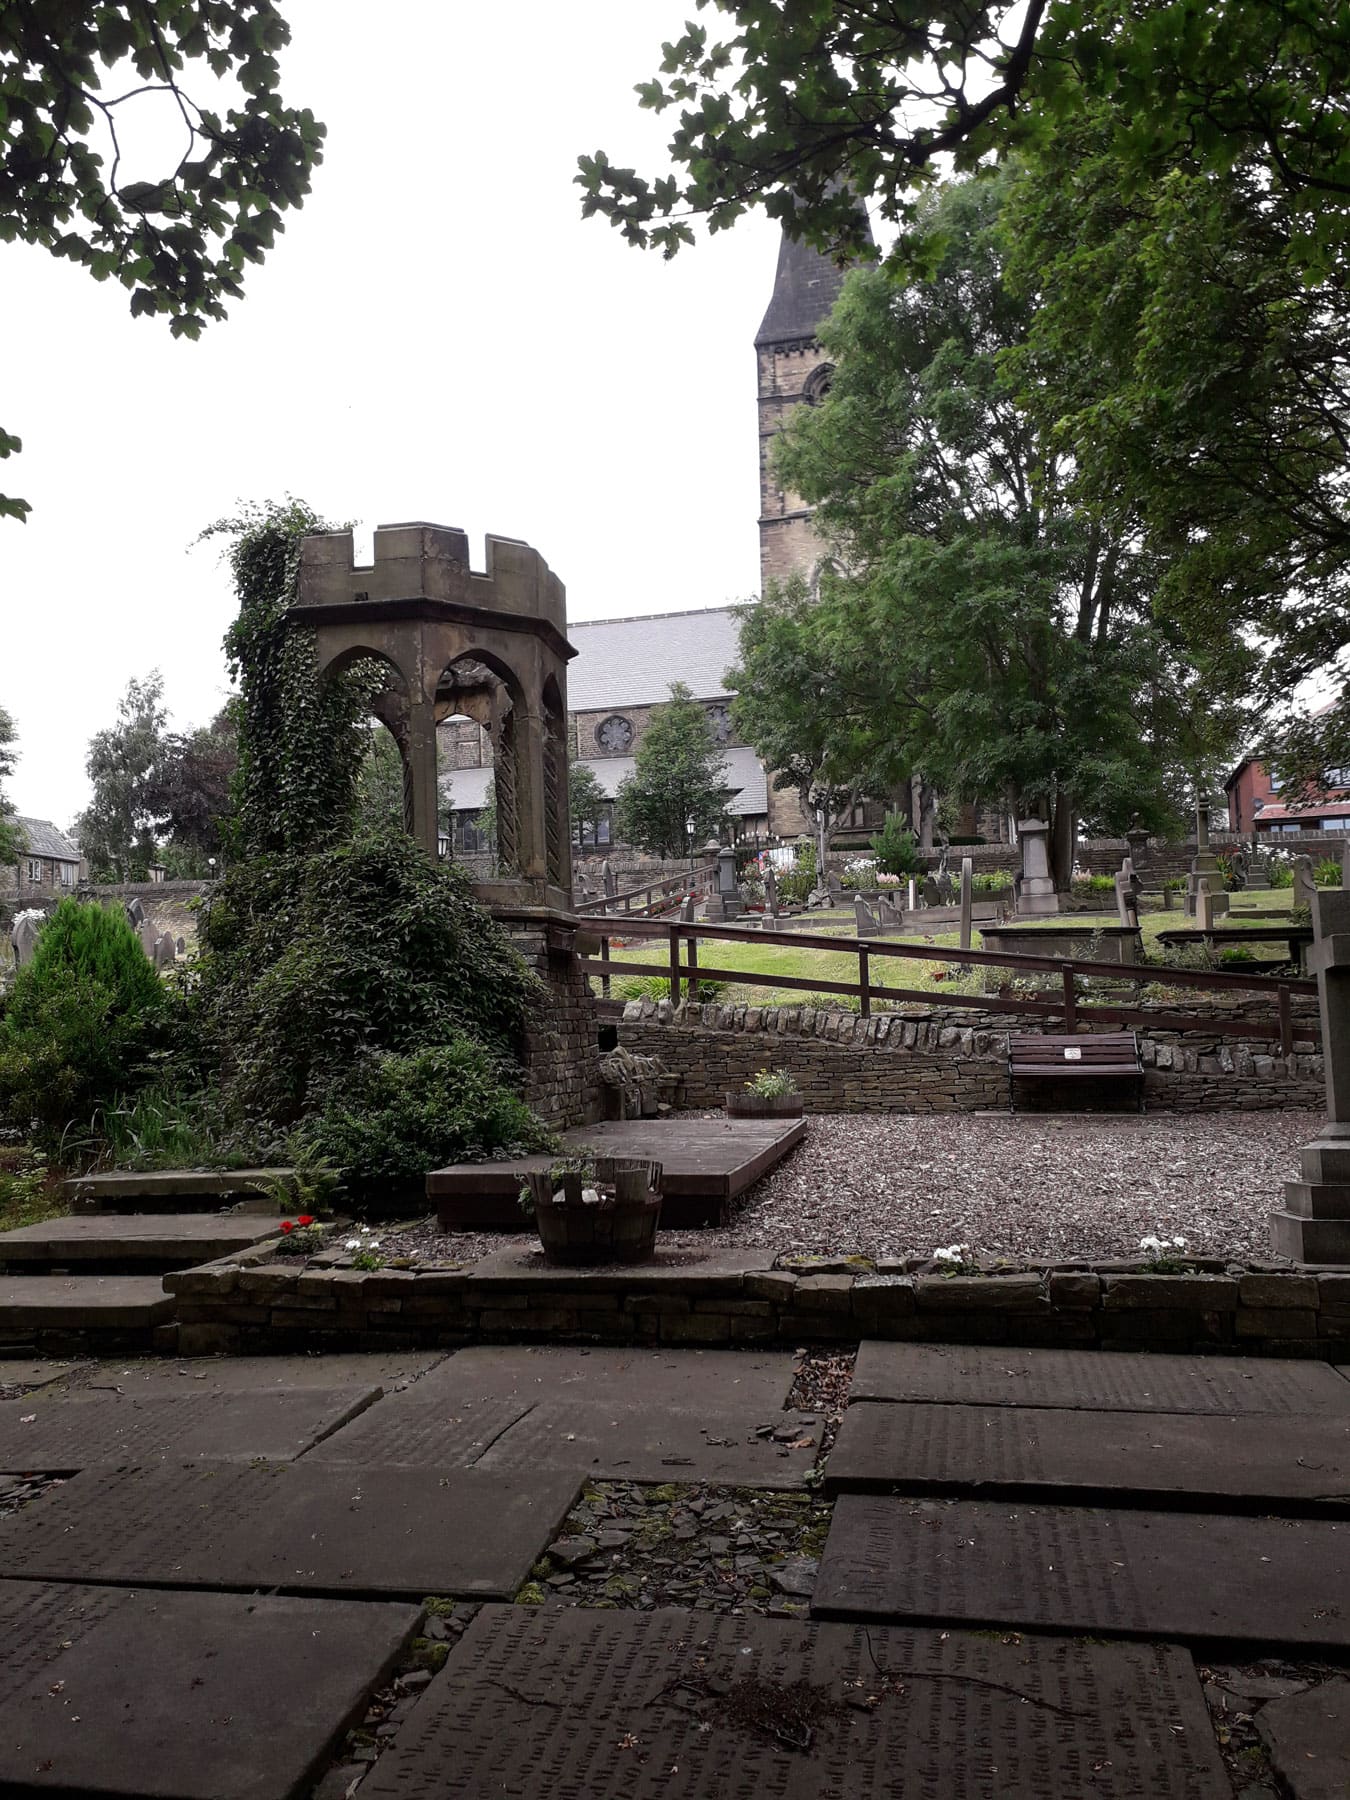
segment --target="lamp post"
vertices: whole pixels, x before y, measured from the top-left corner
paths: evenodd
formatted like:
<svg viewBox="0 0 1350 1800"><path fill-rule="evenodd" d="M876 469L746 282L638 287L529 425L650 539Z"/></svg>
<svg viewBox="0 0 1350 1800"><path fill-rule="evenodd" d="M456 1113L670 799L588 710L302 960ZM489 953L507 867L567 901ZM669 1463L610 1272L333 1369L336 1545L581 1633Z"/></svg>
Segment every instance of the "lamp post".
<svg viewBox="0 0 1350 1800"><path fill-rule="evenodd" d="M685 820L690 882L692 886L694 862L694 835L696 824L695 819L691 813Z"/></svg>

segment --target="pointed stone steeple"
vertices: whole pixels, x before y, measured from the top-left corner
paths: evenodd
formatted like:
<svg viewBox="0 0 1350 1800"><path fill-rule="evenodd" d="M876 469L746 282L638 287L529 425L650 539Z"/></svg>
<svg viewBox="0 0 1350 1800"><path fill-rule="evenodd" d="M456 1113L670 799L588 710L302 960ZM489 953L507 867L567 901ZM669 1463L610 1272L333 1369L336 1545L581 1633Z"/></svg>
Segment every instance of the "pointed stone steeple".
<svg viewBox="0 0 1350 1800"><path fill-rule="evenodd" d="M831 368L815 335L840 296L848 271L804 242L790 238L785 230L781 239L773 292L754 342L757 356L761 503L760 508L761 585L799 573L811 582L826 551L811 527L811 513L798 496L779 488L770 466L770 447L796 405L815 403L828 389Z"/></svg>

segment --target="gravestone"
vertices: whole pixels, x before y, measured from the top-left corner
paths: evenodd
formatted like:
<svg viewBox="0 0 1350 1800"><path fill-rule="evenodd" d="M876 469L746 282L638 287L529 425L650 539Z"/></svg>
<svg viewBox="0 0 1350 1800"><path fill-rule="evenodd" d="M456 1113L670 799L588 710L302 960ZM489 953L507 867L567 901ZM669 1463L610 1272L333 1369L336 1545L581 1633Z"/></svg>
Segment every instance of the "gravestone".
<svg viewBox="0 0 1350 1800"><path fill-rule="evenodd" d="M19 917L12 931L11 940L17 965L22 968L33 958L44 919L28 911Z"/></svg>
<svg viewBox="0 0 1350 1800"><path fill-rule="evenodd" d="M179 956L185 955L187 946L185 938L181 936L176 940L176 954Z"/></svg>
<svg viewBox="0 0 1350 1800"><path fill-rule="evenodd" d="M937 881L930 873L924 876L922 893L924 905L929 907L941 904L941 896Z"/></svg>
<svg viewBox="0 0 1350 1800"><path fill-rule="evenodd" d="M903 928L904 921L901 911L885 893L878 894L876 913L879 925L884 930L898 931Z"/></svg>
<svg viewBox="0 0 1350 1800"><path fill-rule="evenodd" d="M606 858L602 863L601 870L601 876L604 895L607 900L612 900L616 893L616 882L610 861Z"/></svg>
<svg viewBox="0 0 1350 1800"><path fill-rule="evenodd" d="M177 958L176 943L170 934L166 933L159 936L154 943L152 959L157 969L173 966Z"/></svg>
<svg viewBox="0 0 1350 1800"><path fill-rule="evenodd" d="M915 877L911 876L908 880L907 889L907 909L911 912L917 910L918 898L917 883Z"/></svg>
<svg viewBox="0 0 1350 1800"><path fill-rule="evenodd" d="M1136 813L1125 835L1128 848L1129 861L1137 876L1142 880L1148 865L1148 834Z"/></svg>
<svg viewBox="0 0 1350 1800"><path fill-rule="evenodd" d="M143 905L138 898L133 897L125 906L126 917L133 930L139 932L145 921L146 916Z"/></svg>
<svg viewBox="0 0 1350 1800"><path fill-rule="evenodd" d="M1017 913L1022 916L1045 916L1058 914L1059 900L1049 868L1048 843L1049 828L1045 821L1035 818L1019 821L1017 826L1022 855L1021 883L1017 901Z"/></svg>
<svg viewBox="0 0 1350 1800"><path fill-rule="evenodd" d="M963 951L971 949L972 923L973 875L973 862L971 857L966 856L961 859L960 888L960 946Z"/></svg>
<svg viewBox="0 0 1350 1800"><path fill-rule="evenodd" d="M771 862L765 866L764 877L765 905L766 913L776 916L778 912L778 897L776 872Z"/></svg>
<svg viewBox="0 0 1350 1800"><path fill-rule="evenodd" d="M1214 923L1214 896L1210 893L1208 878L1202 874L1194 877L1194 916L1197 930L1205 931L1212 930Z"/></svg>
<svg viewBox="0 0 1350 1800"><path fill-rule="evenodd" d="M1243 891L1247 888L1249 879L1249 858L1245 848L1239 846L1232 851L1231 860L1233 891Z"/></svg>
<svg viewBox="0 0 1350 1800"><path fill-rule="evenodd" d="M953 881L949 871L944 864L939 870L936 883L940 905L951 905L955 897L955 891Z"/></svg>
<svg viewBox="0 0 1350 1800"><path fill-rule="evenodd" d="M1131 859L1127 856L1115 878L1115 891L1119 922L1122 926L1138 929L1139 884Z"/></svg>
<svg viewBox="0 0 1350 1800"><path fill-rule="evenodd" d="M1199 801L1196 807L1196 851L1187 880L1185 912L1188 917L1196 917L1196 884L1201 875L1205 878L1210 896L1211 918L1228 911L1228 897L1223 888L1222 877L1217 858L1211 847L1209 834L1211 810L1207 801Z"/></svg>
<svg viewBox="0 0 1350 1800"><path fill-rule="evenodd" d="M694 921L696 901L695 896L691 893L686 896L681 909L681 922L690 924Z"/></svg>
<svg viewBox="0 0 1350 1800"><path fill-rule="evenodd" d="M1292 902L1293 908L1310 907L1314 896L1317 892L1311 857L1306 854L1298 854L1293 861L1293 881Z"/></svg>
<svg viewBox="0 0 1350 1800"><path fill-rule="evenodd" d="M1300 1179L1284 1184L1284 1208L1271 1214L1271 1242L1275 1253L1303 1263L1350 1263L1350 889L1315 890L1311 900L1314 940L1306 962L1318 985L1327 1118L1317 1137L1300 1150Z"/></svg>
<svg viewBox="0 0 1350 1800"><path fill-rule="evenodd" d="M861 894L855 894L854 900L856 929L859 937L875 934L879 928L879 920L872 912Z"/></svg>

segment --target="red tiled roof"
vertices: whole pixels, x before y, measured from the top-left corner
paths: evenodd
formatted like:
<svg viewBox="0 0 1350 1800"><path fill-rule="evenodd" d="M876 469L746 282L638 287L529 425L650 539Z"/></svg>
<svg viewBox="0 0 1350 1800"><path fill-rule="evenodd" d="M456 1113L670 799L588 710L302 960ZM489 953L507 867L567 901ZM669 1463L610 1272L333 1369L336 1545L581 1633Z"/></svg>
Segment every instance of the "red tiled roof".
<svg viewBox="0 0 1350 1800"><path fill-rule="evenodd" d="M1318 818L1350 816L1350 800L1316 803L1310 802L1300 807L1293 807L1278 803L1267 802L1255 812L1255 822L1258 827L1263 824L1275 822L1308 822L1311 826Z"/></svg>

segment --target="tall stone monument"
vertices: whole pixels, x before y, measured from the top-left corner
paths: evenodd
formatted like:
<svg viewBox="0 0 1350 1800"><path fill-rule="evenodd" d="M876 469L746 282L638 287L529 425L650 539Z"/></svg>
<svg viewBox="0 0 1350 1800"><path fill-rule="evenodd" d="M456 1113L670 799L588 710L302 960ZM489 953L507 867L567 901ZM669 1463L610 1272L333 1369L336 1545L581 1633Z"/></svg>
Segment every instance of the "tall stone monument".
<svg viewBox="0 0 1350 1800"><path fill-rule="evenodd" d="M1048 916L1058 914L1059 900L1049 868L1048 842L1049 828L1046 822L1036 818L1019 821L1017 826L1022 856L1022 878L1017 904L1018 916Z"/></svg>
<svg viewBox="0 0 1350 1800"><path fill-rule="evenodd" d="M973 866L973 859L967 855L961 859L960 870L960 948L967 951L971 948L972 930Z"/></svg>
<svg viewBox="0 0 1350 1800"><path fill-rule="evenodd" d="M1311 903L1315 939L1307 959L1318 985L1327 1116L1319 1135L1300 1151L1300 1179L1284 1184L1284 1208L1270 1214L1272 1248L1276 1253L1304 1263L1350 1264L1350 890L1332 889L1315 891Z"/></svg>
<svg viewBox="0 0 1350 1800"><path fill-rule="evenodd" d="M1211 811L1209 802L1201 800L1196 804L1196 851L1187 880L1185 910L1186 916L1195 917L1197 880L1202 876L1206 879L1210 900L1211 913L1216 916L1228 912L1228 899L1217 858L1212 849L1209 836Z"/></svg>

